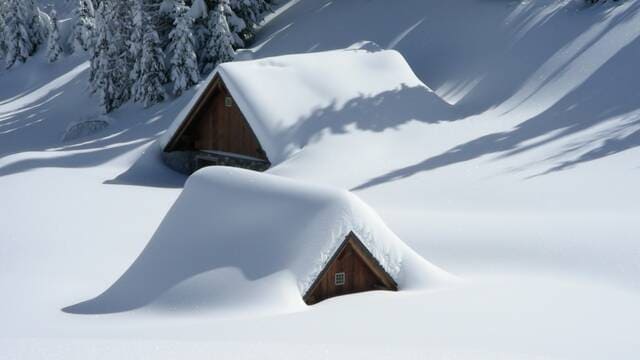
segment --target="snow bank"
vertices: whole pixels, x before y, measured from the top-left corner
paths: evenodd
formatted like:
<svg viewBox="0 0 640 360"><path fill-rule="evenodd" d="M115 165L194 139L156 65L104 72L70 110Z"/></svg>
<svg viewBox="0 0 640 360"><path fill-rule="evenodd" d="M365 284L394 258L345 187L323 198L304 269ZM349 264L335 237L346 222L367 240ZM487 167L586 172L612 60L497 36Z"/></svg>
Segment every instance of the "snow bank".
<svg viewBox="0 0 640 360"><path fill-rule="evenodd" d="M376 213L352 193L309 184L276 176L233 168L210 167L199 171L188 180L184 190L141 255L120 279L104 293L95 299L67 309L71 312L92 313L123 311L139 307L153 301L173 286L202 273L214 271L210 288L203 291L214 294L219 291L226 292L213 300L233 298L247 306L278 295L284 309L293 305L302 306L302 296L350 231L354 231L368 249L398 284L400 290L432 287L442 283L450 276L426 261L408 247L387 227ZM231 274L226 283L214 274L222 271ZM234 292L251 295L251 299L234 296ZM207 304L213 307L229 302L220 300L218 304ZM202 289L202 280L197 287Z"/></svg>
<svg viewBox="0 0 640 360"><path fill-rule="evenodd" d="M320 111L341 109L357 99L371 98L387 92L394 92L409 88L423 89L421 102L432 105L434 112L448 106L417 78L401 54L393 50L382 50L375 44L368 42L359 42L346 49L321 52L280 56L255 60L239 61L221 64L203 83L209 84L216 74L220 75L254 131L273 164L281 162L307 142L306 138L297 139L285 135L308 120L319 121L328 124L344 120L339 118L324 117L320 119L312 117ZM408 105L402 101L394 102L395 109L366 108L349 114L353 121L369 121L376 112L391 117ZM202 85L193 99L178 116L161 139L160 145L164 148L207 87ZM299 137L304 137L305 133L298 133Z"/></svg>

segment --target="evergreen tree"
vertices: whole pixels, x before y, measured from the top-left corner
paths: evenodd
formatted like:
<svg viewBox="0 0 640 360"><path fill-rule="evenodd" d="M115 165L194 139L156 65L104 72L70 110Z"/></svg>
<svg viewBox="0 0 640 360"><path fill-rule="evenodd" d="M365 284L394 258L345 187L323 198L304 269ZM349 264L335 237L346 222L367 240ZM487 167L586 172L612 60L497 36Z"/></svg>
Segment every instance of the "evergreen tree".
<svg viewBox="0 0 640 360"><path fill-rule="evenodd" d="M143 4L142 0L135 0L133 6L133 16L132 20L133 24L131 36L129 43L129 49L132 59L139 59L141 58L143 43ZM132 93L136 93L135 87L140 77L140 61L135 61L131 69L129 76L132 86L133 86Z"/></svg>
<svg viewBox="0 0 640 360"><path fill-rule="evenodd" d="M212 9L209 13L209 27L211 34L203 52L201 63L203 73L207 73L214 69L218 64L233 60L234 56L234 51L232 45L232 39L225 15L223 5L221 4Z"/></svg>
<svg viewBox="0 0 640 360"><path fill-rule="evenodd" d="M74 11L75 19L71 35L69 39L70 45L73 51L88 51L92 45L93 34L95 26L95 15L94 6L91 0L78 0L78 4Z"/></svg>
<svg viewBox="0 0 640 360"><path fill-rule="evenodd" d="M6 59L7 68L11 67L17 62L25 62L34 50L34 45L31 41L30 34L28 30L28 21L30 20L27 4L21 0L8 0L7 5L5 32Z"/></svg>
<svg viewBox="0 0 640 360"><path fill-rule="evenodd" d="M4 58L6 54L6 45L5 36L6 38L5 30L6 24L5 19L8 11L7 4L5 0L0 0L0 58Z"/></svg>
<svg viewBox="0 0 640 360"><path fill-rule="evenodd" d="M135 2L140 0L114 0L111 3L114 9L114 16L112 20L112 25L114 29L112 43L115 64L114 75L116 80L117 94L117 99L116 103L118 107L131 99L131 91L132 83L130 75L136 61L133 57L128 45L133 32L133 22L135 6Z"/></svg>
<svg viewBox="0 0 640 360"><path fill-rule="evenodd" d="M266 13L271 11L271 7L266 0L229 0L229 6L233 13L243 21L245 26L240 31L238 34L243 40L251 39L255 34L255 27L263 20ZM229 20L230 24L231 20Z"/></svg>
<svg viewBox="0 0 640 360"><path fill-rule="evenodd" d="M247 24L241 17L237 15L235 11L230 5L229 0L218 0L222 6L223 10L230 33L231 44L236 48L240 48L245 46L245 38L244 34L247 30Z"/></svg>
<svg viewBox="0 0 640 360"><path fill-rule="evenodd" d="M135 60L139 61L139 78L133 87L134 91L134 100L141 102L146 107L165 100L166 94L163 85L167 80L166 78L164 62L164 55L161 46L159 36L153 27L152 20L147 12L143 11L142 19L143 39L141 58Z"/></svg>
<svg viewBox="0 0 640 360"><path fill-rule="evenodd" d="M117 98L117 82L114 70L115 66L116 50L112 45L113 35L112 21L113 13L110 7L106 5L107 0L103 0L100 4L96 13L95 24L95 42L92 49L91 60L91 72L90 79L92 92L98 95L101 107L105 113L109 113L119 106Z"/></svg>
<svg viewBox="0 0 640 360"><path fill-rule="evenodd" d="M190 13L194 19L195 20L200 19L198 18L203 18L203 19L207 17L209 7L206 0L191 0L191 4L189 10Z"/></svg>
<svg viewBox="0 0 640 360"><path fill-rule="evenodd" d="M194 49L193 36L191 29L193 21L186 8L183 3L177 10L177 17L175 21L175 27L171 32L169 36L170 40L169 53L172 54L171 59L171 64L170 77L174 84L173 91L176 96L180 96L182 92L190 88L199 81L199 77L196 53Z"/></svg>
<svg viewBox="0 0 640 360"><path fill-rule="evenodd" d="M48 37L49 28L48 20L44 17L36 4L36 0L22 0L26 7L25 21L30 38L33 45L32 54L38 49L38 47L46 41Z"/></svg>
<svg viewBox="0 0 640 360"><path fill-rule="evenodd" d="M58 28L57 15L55 10L52 10L51 17L52 27L49 33L47 49L47 55L48 61L52 63L58 60L62 53L62 49L59 42L60 40L59 32Z"/></svg>
<svg viewBox="0 0 640 360"><path fill-rule="evenodd" d="M607 1L605 0L606 1L594 0L586 0L584 1L588 4L594 5L593 4L599 3L603 3ZM615 2L621 1L619 0L612 0Z"/></svg>
<svg viewBox="0 0 640 360"><path fill-rule="evenodd" d="M245 42L255 35L255 28L264 18L265 14L271 10L271 2L267 0L192 0L191 4L191 12L195 17L194 32L196 39L196 47L200 55L211 33L207 20L208 13L207 9L213 9L219 5L223 6L224 12L234 48L240 48L245 46Z"/></svg>
<svg viewBox="0 0 640 360"><path fill-rule="evenodd" d="M169 40L169 36L174 27L175 22L179 13L185 5L184 0L161 0L160 4L157 5L158 9L158 15L155 24L157 31L163 44L168 44Z"/></svg>
<svg viewBox="0 0 640 360"><path fill-rule="evenodd" d="M193 19L192 30L194 47L199 58L202 58L203 52L206 44L210 36L211 32L208 26L208 15L209 11L205 0L193 0L189 10L189 13Z"/></svg>

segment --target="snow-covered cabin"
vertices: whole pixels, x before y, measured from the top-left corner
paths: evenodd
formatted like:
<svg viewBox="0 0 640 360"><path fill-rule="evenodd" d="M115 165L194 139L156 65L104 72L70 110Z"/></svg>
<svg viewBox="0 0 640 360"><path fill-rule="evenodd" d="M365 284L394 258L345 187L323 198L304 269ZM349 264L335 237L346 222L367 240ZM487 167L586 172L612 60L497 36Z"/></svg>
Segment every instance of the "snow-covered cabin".
<svg viewBox="0 0 640 360"><path fill-rule="evenodd" d="M142 253L124 274L104 293L95 299L76 306L72 310L78 312L109 312L129 310L151 303L179 284L188 284L189 280L207 274L207 281L197 283L198 293L218 294L205 307L224 307L231 303L246 306L259 305L268 300L278 308L303 307L333 296L368 290L399 290L432 287L442 283L449 275L421 257L398 238L372 209L351 192L321 186L270 174L223 166L215 166L199 170L188 179L183 191Z"/></svg>
<svg viewBox="0 0 640 360"><path fill-rule="evenodd" d="M367 248L352 230L347 235L338 248L324 266L323 270L318 274L303 296L304 301L308 304L314 304L325 299L336 296L374 290L383 290L398 291L397 284L393 278L380 264L378 260Z"/></svg>
<svg viewBox="0 0 640 360"><path fill-rule="evenodd" d="M416 76L400 53L393 50L382 50L369 43L353 48L313 53L287 55L255 60L238 61L221 64L200 87L192 100L177 117L161 140L164 160L173 168L184 173L191 173L204 166L216 164L263 170L282 161L301 147L299 139L292 138L295 129L307 121L318 121L311 116L323 110L343 106L350 101L375 96L382 93L397 91L405 87L424 87L427 95L432 93ZM348 119L366 122L374 108L359 114L350 114L363 119ZM433 99L424 98L438 104L442 101L433 93ZM345 119L322 119L327 122L343 121Z"/></svg>

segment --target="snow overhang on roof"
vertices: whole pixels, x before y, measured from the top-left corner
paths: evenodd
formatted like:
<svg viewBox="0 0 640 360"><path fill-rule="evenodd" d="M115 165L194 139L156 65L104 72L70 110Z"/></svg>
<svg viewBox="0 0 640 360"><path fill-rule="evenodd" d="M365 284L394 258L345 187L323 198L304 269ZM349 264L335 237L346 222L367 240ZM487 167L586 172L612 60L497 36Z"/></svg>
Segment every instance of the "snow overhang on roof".
<svg viewBox="0 0 640 360"><path fill-rule="evenodd" d="M180 242L191 255L186 258L201 260L210 264L223 259L228 265L240 268L249 276L267 275L270 271L290 271L297 280L300 292L304 294L349 233L353 231L371 254L395 281L399 281L407 247L386 226L374 211L353 194L347 191L312 185L278 176L225 167L209 167L196 172L188 181L182 194L160 227L152 242ZM203 258L198 254L212 254L211 258Z"/></svg>
<svg viewBox="0 0 640 360"><path fill-rule="evenodd" d="M398 90L404 87L423 87L427 93L437 97L428 87L419 80L401 54L394 50L379 50L368 43L356 48L301 54L287 55L256 60L239 61L222 64L203 82L208 85L212 82L216 75L220 75L256 135L272 163L276 164L286 159L287 155L296 151L301 142L291 138L292 130L306 121L316 112L331 109L339 109L355 99L375 96L385 92ZM201 86L193 99L180 113L160 140L163 150L209 86Z"/></svg>

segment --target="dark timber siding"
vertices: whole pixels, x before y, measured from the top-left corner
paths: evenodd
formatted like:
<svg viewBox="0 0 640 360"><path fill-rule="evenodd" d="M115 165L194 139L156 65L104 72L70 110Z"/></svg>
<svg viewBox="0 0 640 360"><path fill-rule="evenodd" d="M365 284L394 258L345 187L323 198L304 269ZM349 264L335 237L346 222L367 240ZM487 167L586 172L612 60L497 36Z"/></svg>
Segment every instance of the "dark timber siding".
<svg viewBox="0 0 640 360"><path fill-rule="evenodd" d="M331 297L360 292L374 290L397 290L397 285L392 279L366 249L354 234L350 233L347 237L344 242L311 287L305 296L304 299L307 304L311 305ZM344 273L344 285L336 285L336 273Z"/></svg>
<svg viewBox="0 0 640 360"><path fill-rule="evenodd" d="M266 155L251 128L226 87L220 77L216 76L211 86L203 95L168 145L165 151L178 151L211 150L247 156L268 161ZM231 103L228 107L224 100L228 98Z"/></svg>

